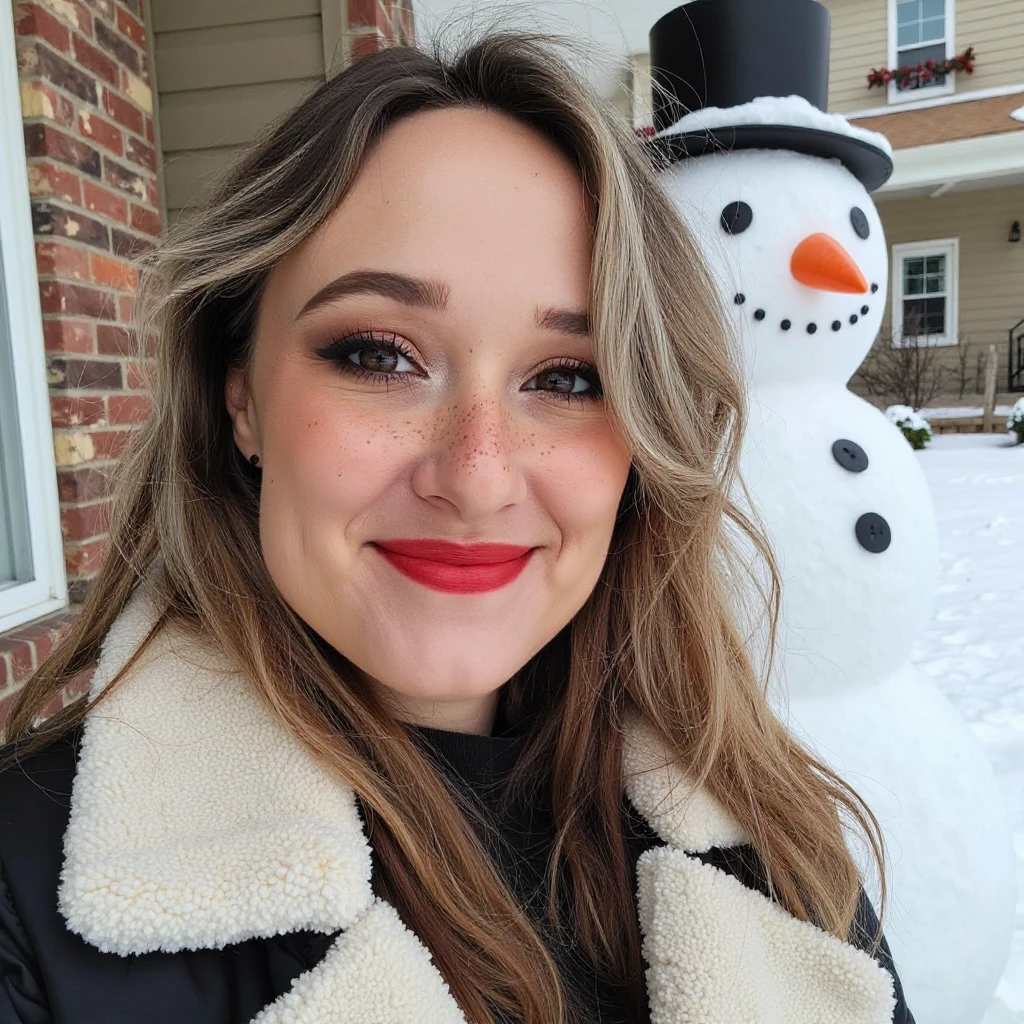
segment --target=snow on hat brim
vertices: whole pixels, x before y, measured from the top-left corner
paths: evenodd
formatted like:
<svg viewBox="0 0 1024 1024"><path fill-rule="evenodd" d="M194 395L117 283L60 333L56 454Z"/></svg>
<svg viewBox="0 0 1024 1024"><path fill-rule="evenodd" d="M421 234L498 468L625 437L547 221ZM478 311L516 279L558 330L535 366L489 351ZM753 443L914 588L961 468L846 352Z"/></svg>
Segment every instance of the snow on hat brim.
<svg viewBox="0 0 1024 1024"><path fill-rule="evenodd" d="M839 159L869 191L877 190L893 172L892 146L884 135L854 126L841 115L823 112L801 96L762 97L745 104L727 108L710 107L691 112L652 138L654 146L673 161L717 152L749 148L786 149L828 159Z"/></svg>

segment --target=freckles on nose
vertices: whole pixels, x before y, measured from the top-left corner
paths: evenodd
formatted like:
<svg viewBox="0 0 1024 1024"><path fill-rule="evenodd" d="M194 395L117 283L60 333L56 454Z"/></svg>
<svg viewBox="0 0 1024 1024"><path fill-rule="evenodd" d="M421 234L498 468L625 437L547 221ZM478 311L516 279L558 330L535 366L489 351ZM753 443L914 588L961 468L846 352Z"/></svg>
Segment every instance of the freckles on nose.
<svg viewBox="0 0 1024 1024"><path fill-rule="evenodd" d="M451 405L437 423L437 441L444 441L446 453L461 466L470 471L480 459L500 459L502 468L508 470L510 454L523 442L515 428L510 413L497 402L477 401L466 407Z"/></svg>

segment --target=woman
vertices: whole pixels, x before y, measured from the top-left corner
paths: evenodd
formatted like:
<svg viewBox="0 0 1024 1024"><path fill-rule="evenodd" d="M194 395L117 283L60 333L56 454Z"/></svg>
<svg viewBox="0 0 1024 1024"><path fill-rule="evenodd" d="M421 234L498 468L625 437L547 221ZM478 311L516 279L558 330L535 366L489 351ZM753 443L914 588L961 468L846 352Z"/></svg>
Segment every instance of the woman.
<svg viewBox="0 0 1024 1024"><path fill-rule="evenodd" d="M741 389L706 271L630 131L594 99L549 42L506 34L489 36L450 61L399 48L363 60L326 84L264 136L145 270L139 336L155 340L154 412L121 465L110 556L69 636L28 683L11 718L9 764L1 777L0 1024L456 1022L910 1021L890 956L843 840L842 812L879 848L871 813L773 719L726 603L727 521L771 555L729 500L743 415ZM33 732L46 704L92 665L91 696Z"/></svg>

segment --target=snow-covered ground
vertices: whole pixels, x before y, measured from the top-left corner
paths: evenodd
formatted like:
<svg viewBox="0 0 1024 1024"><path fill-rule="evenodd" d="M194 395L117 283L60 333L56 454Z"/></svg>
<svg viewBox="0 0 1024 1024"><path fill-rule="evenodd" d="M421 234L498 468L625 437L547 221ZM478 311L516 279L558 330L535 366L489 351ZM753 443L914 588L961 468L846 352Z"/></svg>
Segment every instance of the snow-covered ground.
<svg viewBox="0 0 1024 1024"><path fill-rule="evenodd" d="M940 574L932 622L912 657L962 713L984 745L1004 789L1014 826L1018 873L1017 923L1011 957L986 1024L1024 1024L1024 445L1013 447L1011 434L948 434L935 436L926 449L917 453L933 493L940 536Z"/></svg>

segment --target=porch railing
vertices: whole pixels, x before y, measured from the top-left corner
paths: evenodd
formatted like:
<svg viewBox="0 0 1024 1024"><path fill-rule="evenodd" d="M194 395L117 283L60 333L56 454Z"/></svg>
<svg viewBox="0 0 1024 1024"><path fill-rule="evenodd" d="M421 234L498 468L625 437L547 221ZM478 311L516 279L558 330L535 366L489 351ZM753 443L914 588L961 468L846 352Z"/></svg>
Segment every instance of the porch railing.
<svg viewBox="0 0 1024 1024"><path fill-rule="evenodd" d="M1024 319L1022 319L1009 330L1008 375L1008 391L1013 392L1024 392Z"/></svg>

